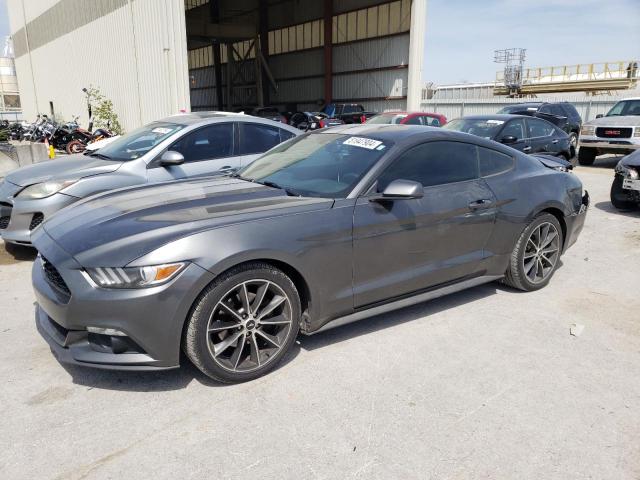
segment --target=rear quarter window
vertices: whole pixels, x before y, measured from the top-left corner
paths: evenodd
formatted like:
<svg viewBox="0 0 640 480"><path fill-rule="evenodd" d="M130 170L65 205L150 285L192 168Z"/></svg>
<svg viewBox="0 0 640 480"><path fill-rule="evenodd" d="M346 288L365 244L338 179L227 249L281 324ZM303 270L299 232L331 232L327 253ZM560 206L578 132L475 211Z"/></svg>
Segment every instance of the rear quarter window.
<svg viewBox="0 0 640 480"><path fill-rule="evenodd" d="M478 148L480 175L482 177L487 177L504 173L512 169L514 165L514 161L513 157L491 149L481 147L477 147Z"/></svg>

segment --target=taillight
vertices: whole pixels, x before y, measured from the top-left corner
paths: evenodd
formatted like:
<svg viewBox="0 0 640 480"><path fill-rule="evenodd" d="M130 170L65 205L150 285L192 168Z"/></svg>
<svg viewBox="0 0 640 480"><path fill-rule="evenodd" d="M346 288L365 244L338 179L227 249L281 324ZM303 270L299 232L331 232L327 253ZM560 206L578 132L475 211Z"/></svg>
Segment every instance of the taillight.
<svg viewBox="0 0 640 480"><path fill-rule="evenodd" d="M321 119L319 122L320 126L320 128L325 128L326 126L326 125L325 121Z"/></svg>
<svg viewBox="0 0 640 480"><path fill-rule="evenodd" d="M360 118L360 122L363 123L367 122L366 121L366 116L364 115L363 114Z"/></svg>

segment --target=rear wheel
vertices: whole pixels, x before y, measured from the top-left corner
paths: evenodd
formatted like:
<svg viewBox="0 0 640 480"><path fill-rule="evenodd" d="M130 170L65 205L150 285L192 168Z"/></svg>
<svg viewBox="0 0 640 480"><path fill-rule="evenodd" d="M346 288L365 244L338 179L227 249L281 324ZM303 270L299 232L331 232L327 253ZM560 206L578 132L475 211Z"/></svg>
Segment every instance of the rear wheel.
<svg viewBox="0 0 640 480"><path fill-rule="evenodd" d="M259 377L274 369L292 347L298 333L301 311L299 295L291 279L282 272L269 264L251 263L231 270L212 283L200 296L194 305L185 330L182 349L198 369L211 378L226 383L242 382Z"/></svg>
<svg viewBox="0 0 640 480"><path fill-rule="evenodd" d="M592 165L596 158L597 150L593 148L585 147L581 147L578 152L578 160L580 165Z"/></svg>
<svg viewBox="0 0 640 480"><path fill-rule="evenodd" d="M532 291L540 289L547 285L556 269L559 261L563 243L562 229L556 217L548 213L541 213L523 231L516 244L512 253L509 266L504 281L509 286L525 291Z"/></svg>
<svg viewBox="0 0 640 480"><path fill-rule="evenodd" d="M637 204L631 200L629 195L622 187L623 183L623 179L620 175L616 174L613 181L610 192L610 196L611 202L615 208L622 210L628 210L634 208Z"/></svg>

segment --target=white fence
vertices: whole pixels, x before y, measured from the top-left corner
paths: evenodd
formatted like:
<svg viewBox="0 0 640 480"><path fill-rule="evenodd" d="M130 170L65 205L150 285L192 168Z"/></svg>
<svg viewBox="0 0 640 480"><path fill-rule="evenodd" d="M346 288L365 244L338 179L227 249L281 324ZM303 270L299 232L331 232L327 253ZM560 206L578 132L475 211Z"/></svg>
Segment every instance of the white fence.
<svg viewBox="0 0 640 480"><path fill-rule="evenodd" d="M431 112L439 113L445 115L449 120L463 116L476 115L494 114L506 105L527 102L538 102L542 101L555 102L565 100L574 105L584 122L595 118L597 114L605 114L621 97L610 97L606 98L598 97L581 97L573 99L569 98L563 99L554 98L514 99L507 98L485 99L471 99L459 100L455 99L423 100L421 104L421 110Z"/></svg>

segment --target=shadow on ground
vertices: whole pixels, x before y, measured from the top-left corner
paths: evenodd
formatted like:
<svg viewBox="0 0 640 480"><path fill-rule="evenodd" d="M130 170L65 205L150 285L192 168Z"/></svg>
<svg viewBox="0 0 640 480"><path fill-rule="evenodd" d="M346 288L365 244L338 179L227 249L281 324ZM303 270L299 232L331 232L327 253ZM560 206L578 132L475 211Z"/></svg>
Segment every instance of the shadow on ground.
<svg viewBox="0 0 640 480"><path fill-rule="evenodd" d="M34 248L18 245L3 243L5 244L0 245L0 265L8 265L26 261L32 261L36 258L37 252Z"/></svg>
<svg viewBox="0 0 640 480"><path fill-rule="evenodd" d="M279 367L295 360L301 349L311 351L409 322L458 306L496 294L498 289L513 290L495 283L491 283L385 314L379 315L310 336L300 336L297 342ZM180 368L171 370L154 372L127 372L95 369L71 365L63 365L75 384L93 388L122 391L145 392L172 391L185 388L194 380L205 386L216 387L229 386L211 380L190 363L183 354Z"/></svg>
<svg viewBox="0 0 640 480"><path fill-rule="evenodd" d="M603 201L595 204L594 207L605 212L617 215L625 216L633 218L640 218L640 207L636 207L635 209L625 210L620 210L616 208L612 205L610 201Z"/></svg>

